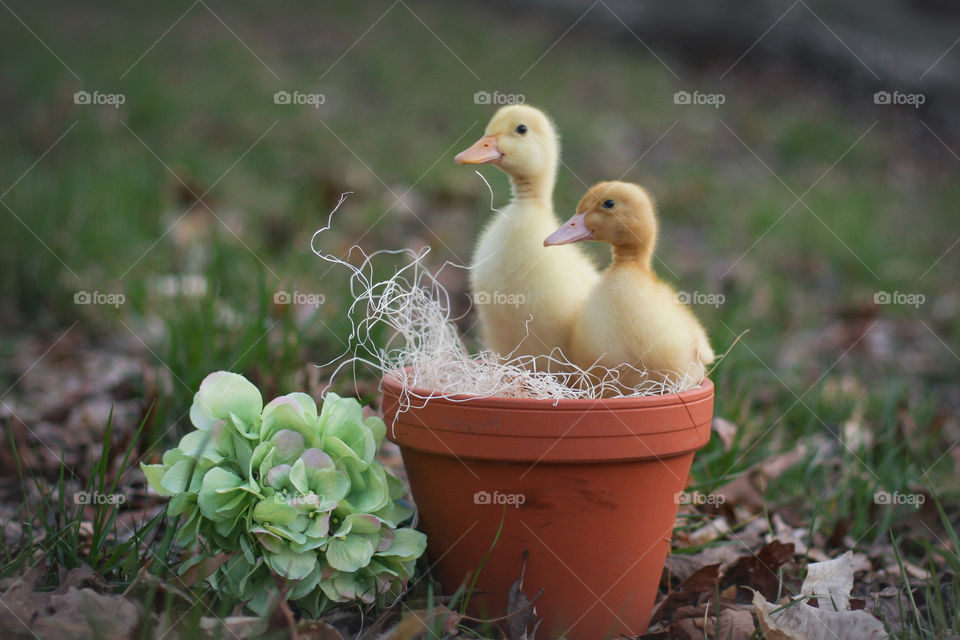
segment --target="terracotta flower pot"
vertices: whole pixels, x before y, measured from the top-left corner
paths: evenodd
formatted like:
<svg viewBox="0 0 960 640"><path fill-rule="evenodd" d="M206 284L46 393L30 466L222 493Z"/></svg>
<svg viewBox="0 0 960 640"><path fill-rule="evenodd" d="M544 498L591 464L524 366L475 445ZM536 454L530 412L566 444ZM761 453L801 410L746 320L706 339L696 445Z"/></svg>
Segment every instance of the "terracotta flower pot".
<svg viewBox="0 0 960 640"><path fill-rule="evenodd" d="M478 570L503 521L503 530L480 574L470 608L478 615L498 616L506 614L509 588L520 575L524 551L529 551L523 590L531 598L543 589L535 608L543 623L537 637L593 640L644 633L648 625L679 504L678 495L685 488L694 453L709 441L715 391L712 382L679 394L629 399L585 400L548 400L460 397L436 398L399 414L401 384L395 374L382 379L383 409L390 439L399 444L420 516L419 526L428 536L428 557L446 592L451 593Z"/></svg>

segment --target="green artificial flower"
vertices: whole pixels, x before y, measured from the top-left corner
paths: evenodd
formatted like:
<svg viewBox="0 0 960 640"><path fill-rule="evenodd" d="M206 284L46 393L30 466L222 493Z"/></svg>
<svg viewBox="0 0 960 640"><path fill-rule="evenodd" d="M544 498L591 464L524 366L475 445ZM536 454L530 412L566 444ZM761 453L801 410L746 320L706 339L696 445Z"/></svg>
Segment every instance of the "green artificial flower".
<svg viewBox="0 0 960 640"><path fill-rule="evenodd" d="M242 376L221 371L206 377L194 399L189 416L196 429L183 436L177 447L164 453L161 464L141 465L150 487L159 494L170 498L167 514L180 519L175 541L183 548L201 545L198 553L181 565L181 572L213 556L227 557L206 580L225 597L239 600L255 613L266 615L276 592L276 577L290 582L286 596L315 617L336 603L355 601L374 602L378 594L400 593L413 573L416 560L425 552L426 538L421 532L398 526L414 514L404 501L405 487L374 458L387 430L382 419L364 416L358 401L327 393L320 412L309 394L293 393L277 398L264 406L260 392Z"/></svg>

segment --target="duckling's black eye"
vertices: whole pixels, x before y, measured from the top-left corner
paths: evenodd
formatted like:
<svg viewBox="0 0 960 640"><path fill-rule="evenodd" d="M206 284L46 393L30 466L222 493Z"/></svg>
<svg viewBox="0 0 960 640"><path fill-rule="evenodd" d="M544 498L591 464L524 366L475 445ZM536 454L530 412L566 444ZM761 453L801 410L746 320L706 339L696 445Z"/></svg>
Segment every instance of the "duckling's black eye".
<svg viewBox="0 0 960 640"><path fill-rule="evenodd" d="M615 205L615 201L611 199L608 199L602 203L603 208L608 209L612 209Z"/></svg>
<svg viewBox="0 0 960 640"><path fill-rule="evenodd" d="M518 134L522 135L526 133L528 129L526 125L525 124L521 124L517 126L515 130Z"/></svg>

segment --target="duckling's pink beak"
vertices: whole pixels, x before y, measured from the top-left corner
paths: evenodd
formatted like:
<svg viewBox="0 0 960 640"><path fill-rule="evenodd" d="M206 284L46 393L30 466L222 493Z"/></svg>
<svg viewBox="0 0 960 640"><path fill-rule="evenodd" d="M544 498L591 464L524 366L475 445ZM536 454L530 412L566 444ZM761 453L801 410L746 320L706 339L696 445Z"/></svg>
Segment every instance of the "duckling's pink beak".
<svg viewBox="0 0 960 640"><path fill-rule="evenodd" d="M558 229L545 239L543 243L545 247L568 244L593 239L593 232L585 225L585 213L578 213L571 218Z"/></svg>
<svg viewBox="0 0 960 640"><path fill-rule="evenodd" d="M498 135L485 135L467 149L461 152L455 156L455 163L460 164L481 164L495 162L499 160L502 156L498 146Z"/></svg>

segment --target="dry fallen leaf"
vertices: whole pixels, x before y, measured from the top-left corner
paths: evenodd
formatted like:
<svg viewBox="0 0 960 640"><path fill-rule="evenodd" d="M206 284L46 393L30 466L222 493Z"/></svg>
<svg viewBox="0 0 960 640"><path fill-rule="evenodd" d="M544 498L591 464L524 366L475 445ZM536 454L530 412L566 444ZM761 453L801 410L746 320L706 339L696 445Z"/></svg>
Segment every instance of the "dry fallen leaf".
<svg viewBox="0 0 960 640"><path fill-rule="evenodd" d="M769 457L757 465L762 476L766 480L772 480L777 478L790 468L797 464L807 456L807 448L805 444L801 444L789 452Z"/></svg>
<svg viewBox="0 0 960 640"><path fill-rule="evenodd" d="M761 594L754 592L754 605L765 640L836 640L836 638L855 638L859 640L879 640L889 638L881 622L865 611L861 610L841 612L824 610L799 602L781 609L775 605L767 602Z"/></svg>
<svg viewBox="0 0 960 640"><path fill-rule="evenodd" d="M855 567L852 553L848 551L842 556L833 560L808 565L808 572L801 588L801 593L817 601L819 606L815 607L806 602L806 597L792 599L782 606L769 603L761 593L754 591L753 603L765 640L834 640L838 638L854 638L866 640L883 639L889 637L882 623L864 610L850 610L850 595Z"/></svg>
<svg viewBox="0 0 960 640"><path fill-rule="evenodd" d="M665 567L666 574L671 578L682 581L706 565L721 563L721 569L734 563L739 558L743 548L739 543L725 543L709 547L693 555L686 555L670 554L667 559Z"/></svg>
<svg viewBox="0 0 960 640"><path fill-rule="evenodd" d="M912 578L922 581L930 580L932 576L929 571L906 560L902 560L903 570ZM891 564L883 570L889 574L895 576L899 576L902 574L899 564Z"/></svg>
<svg viewBox="0 0 960 640"><path fill-rule="evenodd" d="M801 588L801 594L816 600L819 608L837 611L846 611L850 609L849 596L853 586L854 563L852 551L848 551L839 557L825 562L812 563L808 565L807 576Z"/></svg>
<svg viewBox="0 0 960 640"><path fill-rule="evenodd" d="M106 590L107 586L102 577L98 576L89 565L85 564L77 568L72 569L62 578L58 587L53 593L60 594L65 594L71 587L79 589L85 587L95 587ZM61 568L61 575L64 573Z"/></svg>
<svg viewBox="0 0 960 640"><path fill-rule="evenodd" d="M48 607L51 593L33 591L46 572L46 565L42 562L19 577L5 580L6 591L1 596L3 605L0 609L0 626L14 637L31 637L30 622Z"/></svg>
<svg viewBox="0 0 960 640"><path fill-rule="evenodd" d="M685 614L682 610L698 602L700 594L706 591L713 591L719 580L720 563L716 563L702 567L682 581L675 591L669 593L665 599L659 603L651 617L651 623L665 622L686 617L690 617L689 613ZM700 611L694 612L699 615Z"/></svg>
<svg viewBox="0 0 960 640"><path fill-rule="evenodd" d="M297 626L297 640L343 640L342 634L333 626L321 620L303 620Z"/></svg>
<svg viewBox="0 0 960 640"><path fill-rule="evenodd" d="M722 417L715 417L711 424L711 428L720 440L723 446L724 451L729 451L732 445L737 429L736 424Z"/></svg>
<svg viewBox="0 0 960 640"><path fill-rule="evenodd" d="M778 571L781 566L793 560L794 548L792 544L784 544L774 540L756 553L743 556L727 569L721 582L721 587L725 588L732 585L755 588L768 597L774 598L781 589L781 581Z"/></svg>
<svg viewBox="0 0 960 640"><path fill-rule="evenodd" d="M677 589L681 591L687 591L700 592L714 589L718 581L719 577L720 564L716 563L702 567L683 581Z"/></svg>
<svg viewBox="0 0 960 640"><path fill-rule="evenodd" d="M766 541L769 542L776 539L784 543L792 543L794 546L794 550L797 555L806 555L808 552L807 539L810 529L809 527L802 527L794 528L785 523L783 519L779 513L774 513L771 518L771 522L774 530L766 535Z"/></svg>
<svg viewBox="0 0 960 640"><path fill-rule="evenodd" d="M720 615L716 635L714 636L723 640L748 640L753 634L756 627L753 616L750 611L738 609L729 608L723 610Z"/></svg>
<svg viewBox="0 0 960 640"><path fill-rule="evenodd" d="M536 610L533 604L543 593L542 589L531 601L523 591L523 584L528 551L524 553L521 574L511 587L508 596L508 609L505 623L509 640L534 640L535 634L541 622L536 615Z"/></svg>
<svg viewBox="0 0 960 640"><path fill-rule="evenodd" d="M263 618L255 616L232 616L221 618L204 616L199 621L199 627L212 637L227 637L239 640L246 640L263 634L267 627L267 621Z"/></svg>
<svg viewBox="0 0 960 640"><path fill-rule="evenodd" d="M89 588L77 589L71 587L66 594L51 596L50 603L53 614L39 616L31 629L39 636L45 638L96 638L104 640L127 640L136 628L140 618L138 607L131 601L116 595L102 595Z"/></svg>
<svg viewBox="0 0 960 640"><path fill-rule="evenodd" d="M708 524L686 535L687 543L692 546L702 546L724 535L730 530L730 526L725 516L721 516L711 520Z"/></svg>
<svg viewBox="0 0 960 640"><path fill-rule="evenodd" d="M762 495L751 479L750 474L746 473L735 478L720 486L713 492L718 498L722 497L723 504L734 506L743 506L754 512L762 510L764 504Z"/></svg>
<svg viewBox="0 0 960 640"><path fill-rule="evenodd" d="M698 618L687 617L678 620L672 624L669 629L669 638L677 640L697 640L705 636L704 630L702 626L702 620Z"/></svg>
<svg viewBox="0 0 960 640"><path fill-rule="evenodd" d="M444 631L452 635L456 634L458 625L463 618L462 614L450 610L444 606L438 605L429 610L408 610L397 625L380 635L378 640L413 640L429 634L437 621L442 621Z"/></svg>

